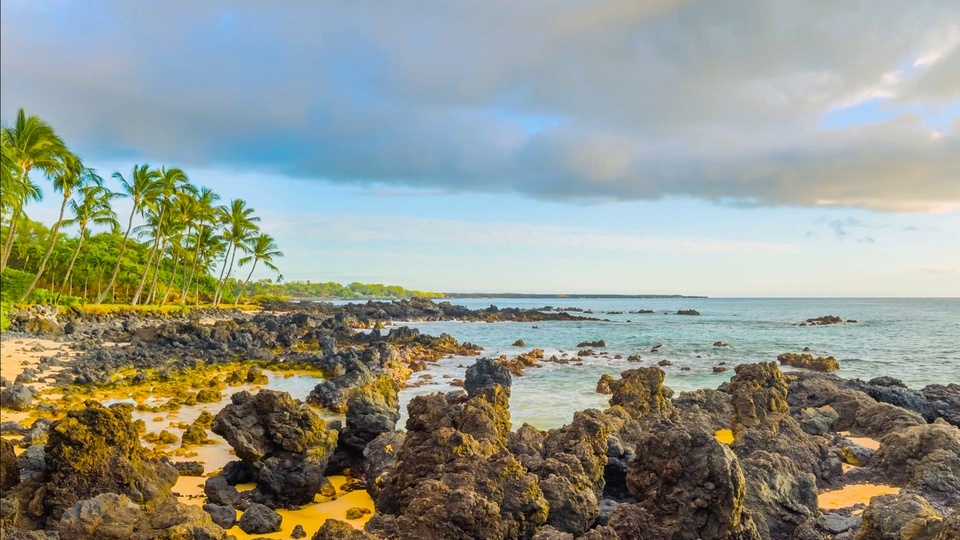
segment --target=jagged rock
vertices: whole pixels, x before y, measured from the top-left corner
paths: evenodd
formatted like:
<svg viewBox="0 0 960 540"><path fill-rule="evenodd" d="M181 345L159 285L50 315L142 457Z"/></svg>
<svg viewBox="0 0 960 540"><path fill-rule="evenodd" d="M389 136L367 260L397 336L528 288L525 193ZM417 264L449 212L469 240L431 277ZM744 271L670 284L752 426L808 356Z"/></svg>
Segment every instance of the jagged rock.
<svg viewBox="0 0 960 540"><path fill-rule="evenodd" d="M264 534L273 532L277 532L281 530L282 517L275 511L264 505L255 503L249 506L242 514L240 518L237 522L237 526L244 532L250 534Z"/></svg>
<svg viewBox="0 0 960 540"><path fill-rule="evenodd" d="M546 525L537 531L532 540L574 540L574 534L563 532L550 525Z"/></svg>
<svg viewBox="0 0 960 540"><path fill-rule="evenodd" d="M668 399L672 394L671 390L663 386L665 373L657 367L644 367L625 371L621 373L621 379L610 382L610 387L613 393L610 402L610 406L620 406L640 416L651 414L662 414L673 409Z"/></svg>
<svg viewBox="0 0 960 540"><path fill-rule="evenodd" d="M531 537L537 528L546 522L548 506L535 475L528 472L506 447L510 427L507 393L491 374L501 373L490 360L478 362L479 368L467 372L467 381L474 394L467 399L462 393L436 394L414 397L408 408L407 433L394 472L384 486L377 501L377 512L368 523L366 531L384 537L409 537L417 531L430 531L436 538L481 538L498 539Z"/></svg>
<svg viewBox="0 0 960 540"><path fill-rule="evenodd" d="M816 522L819 526L833 534L838 534L850 530L856 530L862 525L862 517L857 515L846 516L834 513L828 513L820 516Z"/></svg>
<svg viewBox="0 0 960 540"><path fill-rule="evenodd" d="M236 523L236 509L232 506L224 506L208 503L202 506L202 509L209 514L213 522L220 527L225 530L232 528Z"/></svg>
<svg viewBox="0 0 960 540"><path fill-rule="evenodd" d="M926 421L931 422L938 417L936 412L922 392L910 389L900 380L887 376L874 378L866 382L856 379L851 380L846 383L849 388L862 391L879 402L886 403L909 410L923 416Z"/></svg>
<svg viewBox="0 0 960 540"><path fill-rule="evenodd" d="M731 397L729 393L711 389L700 389L689 392L681 392L673 398L672 403L685 423L699 423L703 428L711 430L730 429L733 412L731 401Z"/></svg>
<svg viewBox="0 0 960 540"><path fill-rule="evenodd" d="M688 431L685 426L662 420L645 433L638 442L636 456L630 466L627 478L628 488L637 500L636 504L619 504L610 516L609 525L622 538L654 538L671 540L737 538L757 538L756 526L744 511L745 481L736 456L710 433L696 428Z"/></svg>
<svg viewBox="0 0 960 540"><path fill-rule="evenodd" d="M45 445L33 445L27 449L18 456L18 462L20 470L21 479L39 477L44 473L45 467Z"/></svg>
<svg viewBox="0 0 960 540"><path fill-rule="evenodd" d="M196 461L185 461L181 462L173 462L174 465L178 471L180 476L201 477L204 473L204 468L202 464Z"/></svg>
<svg viewBox="0 0 960 540"><path fill-rule="evenodd" d="M599 380L596 386L596 392L602 394L612 394L613 392L609 384L615 380L611 375L607 374L603 374Z"/></svg>
<svg viewBox="0 0 960 540"><path fill-rule="evenodd" d="M908 427L925 425L926 421L918 414L887 403L876 403L871 405L864 406L859 408L854 424L849 430L859 434L874 438L880 438L888 433L899 431Z"/></svg>
<svg viewBox="0 0 960 540"><path fill-rule="evenodd" d="M8 439L0 439L0 492L4 493L15 485L20 482L20 470L13 444Z"/></svg>
<svg viewBox="0 0 960 540"><path fill-rule="evenodd" d="M179 503L170 499L147 511L124 496L105 492L96 497L78 502L71 508L65 511L58 525L59 537L64 540L146 540L155 539L184 540L190 539L223 540L227 537L225 532L211 520L209 516L198 507Z"/></svg>
<svg viewBox="0 0 960 540"><path fill-rule="evenodd" d="M329 459L336 444L337 432L328 429L326 423L306 405L285 392L262 390L255 395L242 391L231 396L231 402L218 413L211 427L213 432L224 437L242 460L258 467L257 487L250 496L272 506L301 505L310 503L326 482L324 474Z"/></svg>
<svg viewBox="0 0 960 540"><path fill-rule="evenodd" d="M942 530L944 526L942 515L920 496L910 493L902 493L893 495L885 495L872 498L867 508L864 512L862 525L857 534L857 540L934 540Z"/></svg>
<svg viewBox="0 0 960 540"><path fill-rule="evenodd" d="M327 379L315 387L307 398L307 402L316 405L329 409L334 412L341 413L346 412L348 399L356 389L370 384L373 380L374 376L370 369L361 361L356 351L348 350L336 355L324 356L320 364L321 369Z"/></svg>
<svg viewBox="0 0 960 540"><path fill-rule="evenodd" d="M778 538L793 538L797 527L818 514L817 491L816 479L813 474L800 471L792 459L760 450L751 454L740 462L747 483L745 507L750 510L763 537ZM765 529L769 535L763 535Z"/></svg>
<svg viewBox="0 0 960 540"><path fill-rule="evenodd" d="M386 483L393 471L405 438L405 433L401 431L393 431L382 434L368 444L363 451L363 471L367 484L367 490L375 501L378 496L381 488Z"/></svg>
<svg viewBox="0 0 960 540"><path fill-rule="evenodd" d="M33 392L27 387L20 384L16 384L0 390L0 406L16 411L24 411L28 410L32 407L33 399Z"/></svg>
<svg viewBox="0 0 960 540"><path fill-rule="evenodd" d="M292 531L290 537L294 539L306 538L306 533L302 525L297 524Z"/></svg>
<svg viewBox="0 0 960 540"><path fill-rule="evenodd" d="M53 424L45 450L44 471L41 477L42 486L26 486L37 493L24 493L32 499L33 515L38 518L48 518L55 524L64 511L79 501L103 493L114 493L127 496L133 503L153 505L169 497L171 488L178 476L176 469L167 462L147 458L140 443L139 435L131 419L131 405L114 405L108 408L95 401L87 401L84 408L70 411L65 418Z"/></svg>
<svg viewBox="0 0 960 540"><path fill-rule="evenodd" d="M949 506L960 505L960 429L939 420L938 423L916 426L891 433L882 438L880 446L870 463L870 468L880 473L883 478L898 485L910 487L917 490L927 498Z"/></svg>
<svg viewBox="0 0 960 540"><path fill-rule="evenodd" d="M839 418L839 414L829 405L827 405L817 408L810 407L801 411L800 425L804 432L813 435L825 435L833 431L834 426Z"/></svg>
<svg viewBox="0 0 960 540"><path fill-rule="evenodd" d="M729 386L734 408L733 425L734 441L732 448L741 459L761 450L791 458L801 471L813 473L820 484L828 484L842 474L842 461L839 453L827 447L823 439L815 439L803 431L799 423L789 415L787 382L775 363L763 363L738 365Z"/></svg>
<svg viewBox="0 0 960 540"><path fill-rule="evenodd" d="M0 498L0 527L7 525L16 525L19 516L20 504L19 499L11 497L12 498ZM0 529L0 533L5 539L8 535L4 529Z"/></svg>
<svg viewBox="0 0 960 540"><path fill-rule="evenodd" d="M468 368L466 372L465 379L464 388L470 397L477 395L482 389L494 385L499 385L503 390L508 398L510 394L510 388L512 384L512 378L509 372L505 367L490 359L486 358L481 358Z"/></svg>
<svg viewBox="0 0 960 540"><path fill-rule="evenodd" d="M793 353L783 353L777 358L781 365L787 365L793 367L822 372L828 372L840 370L839 362L833 356L825 357L815 357L806 353L799 354Z"/></svg>
<svg viewBox="0 0 960 540"><path fill-rule="evenodd" d="M362 461L364 450L368 444L382 434L393 432L400 416L398 395L399 387L390 375L380 375L377 379L353 393L347 402L346 424L339 437L339 448L343 450L348 460L357 465Z"/></svg>
<svg viewBox="0 0 960 540"><path fill-rule="evenodd" d="M327 519L316 533L312 536L311 540L375 540L375 537L356 529L349 523L335 519Z"/></svg>
<svg viewBox="0 0 960 540"><path fill-rule="evenodd" d="M209 477L205 482L204 487L204 493L211 504L223 506L236 506L239 502L241 498L239 491L234 486L229 484L226 477L220 475Z"/></svg>
<svg viewBox="0 0 960 540"><path fill-rule="evenodd" d="M960 426L960 384L954 383L946 385L935 384L926 386L920 391L927 401L931 414L944 419L953 425Z"/></svg>
<svg viewBox="0 0 960 540"><path fill-rule="evenodd" d="M734 414L732 424L735 436L741 434L745 429L758 426L769 416L781 416L789 413L789 407L787 403L787 382L775 364L770 361L754 364L740 364L735 369L736 374L732 379L729 386Z"/></svg>

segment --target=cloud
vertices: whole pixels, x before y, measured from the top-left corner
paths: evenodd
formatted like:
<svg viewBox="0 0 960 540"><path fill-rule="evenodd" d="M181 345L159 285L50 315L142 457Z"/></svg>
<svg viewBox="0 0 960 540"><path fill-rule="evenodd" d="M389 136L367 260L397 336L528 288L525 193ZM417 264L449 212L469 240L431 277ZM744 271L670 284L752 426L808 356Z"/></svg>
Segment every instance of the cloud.
<svg viewBox="0 0 960 540"><path fill-rule="evenodd" d="M570 0L518 2L293 2L267 8L261 3L113 2L55 4L3 1L0 22L0 114L6 121L19 105L50 120L81 151L96 157L146 157L184 166L228 167L380 188L391 194L411 190L517 192L544 199L613 201L685 196L738 205L852 206L895 211L935 211L960 206L960 136L956 111L960 50L955 39L960 3L939 1L843 3L682 0L606 0L584 4ZM825 131L820 126L823 115L870 98L903 108L889 121Z"/></svg>
<svg viewBox="0 0 960 540"><path fill-rule="evenodd" d="M369 216L349 214L340 214L322 217L300 217L289 221L273 223L269 227L272 235L281 230L310 231L311 236L330 239L347 244L374 242L397 243L426 242L431 245L512 247L525 249L548 248L576 251L653 254L660 253L693 254L716 253L757 253L780 254L795 251L795 245L786 243L734 240L698 237L637 236L604 233L592 228L583 226L558 226L516 222L475 223L470 221L402 216Z"/></svg>

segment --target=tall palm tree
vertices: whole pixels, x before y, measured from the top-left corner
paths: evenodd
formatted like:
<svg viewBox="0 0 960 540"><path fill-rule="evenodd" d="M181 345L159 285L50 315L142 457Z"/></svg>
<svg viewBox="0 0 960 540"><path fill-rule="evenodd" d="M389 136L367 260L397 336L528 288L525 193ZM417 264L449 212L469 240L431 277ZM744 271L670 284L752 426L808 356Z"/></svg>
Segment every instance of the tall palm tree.
<svg viewBox="0 0 960 540"><path fill-rule="evenodd" d="M250 247L250 255L241 258L239 262L240 267L252 260L253 264L248 275L235 299L234 306L238 305L240 298L243 294L259 261L263 261L265 266L279 273L279 269L273 264L273 259L283 257L283 253L278 248L273 238L267 234L260 234L252 240Z"/></svg>
<svg viewBox="0 0 960 540"><path fill-rule="evenodd" d="M152 168L147 164L134 165L129 180L118 171L113 174L113 178L119 180L122 190L118 196L131 198L133 205L128 221L128 226L125 232L112 276L107 286L98 296L95 304L101 304L116 284L128 238L133 226L133 219L138 213L142 217L148 205L155 203L159 193L159 183L160 171Z"/></svg>
<svg viewBox="0 0 960 540"><path fill-rule="evenodd" d="M6 159L12 160L17 166L9 172L13 173L6 183L12 186L9 197L3 197L4 210L10 204L10 225L0 258L0 271L6 266L13 244L17 226L26 203L30 200L39 200L41 195L39 189L30 180L30 172L35 169L42 171L44 175L49 176L60 170L63 164L61 159L66 152L66 147L51 126L36 116L27 116L22 108L20 108L13 126L3 128L0 137L5 149ZM4 190L6 194L8 185L3 185Z"/></svg>
<svg viewBox="0 0 960 540"><path fill-rule="evenodd" d="M196 251L197 255L197 274L196 278L193 282L195 297L195 304L199 306L200 302L200 275L208 275L214 262L220 257L221 253L225 253L227 245L223 237L217 233L216 229L212 226L201 229L200 233L193 239L200 251Z"/></svg>
<svg viewBox="0 0 960 540"><path fill-rule="evenodd" d="M33 290L43 274L47 263L56 245L59 230L64 220L64 215L67 204L74 191L88 185L102 185L102 178L96 174L95 170L85 166L79 158L71 154L67 154L62 157L62 170L55 174L53 178L54 189L62 193L64 197L62 202L58 220L54 225L51 231L50 245L45 256L42 260L36 275L19 301L23 302Z"/></svg>
<svg viewBox="0 0 960 540"><path fill-rule="evenodd" d="M131 302L132 306L138 304L152 266L154 258L158 251L159 244L161 239L162 225L164 219L170 206L181 189L188 184L188 177L182 170L177 168L167 169L163 167L160 172L160 176L158 180L159 200L148 208L157 216L154 240L143 276Z"/></svg>
<svg viewBox="0 0 960 540"><path fill-rule="evenodd" d="M195 204L193 208L193 216L196 241L194 249L193 260L189 276L184 287L184 293L181 298L181 304L186 303L186 296L194 279L195 274L200 260L200 252L202 244L200 240L205 234L205 228L211 227L215 222L220 211L222 211L222 207L213 206L221 197L210 189L202 186L195 200Z"/></svg>
<svg viewBox="0 0 960 540"><path fill-rule="evenodd" d="M79 225L79 235L78 242L68 267L61 287L56 298L57 303L65 290L84 242L88 234L88 228L90 224L111 227L115 232L119 227L115 213L111 207L110 200L118 195L98 185L90 185L79 189L79 201L76 197L70 201L69 205L74 217L64 222L64 225Z"/></svg>
<svg viewBox="0 0 960 540"><path fill-rule="evenodd" d="M260 221L260 217L254 216L254 209L247 207L246 201L239 199L233 199L223 218L226 230L223 235L227 241L230 261L225 277L221 272L221 281L214 299L214 305L219 306L225 287L226 282L230 279L237 250L242 249L247 252L247 244L258 230L256 223Z"/></svg>

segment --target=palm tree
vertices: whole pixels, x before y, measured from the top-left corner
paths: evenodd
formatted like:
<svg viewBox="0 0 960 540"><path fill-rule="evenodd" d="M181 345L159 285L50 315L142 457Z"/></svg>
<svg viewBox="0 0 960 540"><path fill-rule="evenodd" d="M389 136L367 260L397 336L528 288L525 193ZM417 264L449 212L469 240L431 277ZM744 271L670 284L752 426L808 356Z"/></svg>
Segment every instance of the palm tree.
<svg viewBox="0 0 960 540"><path fill-rule="evenodd" d="M95 225L108 226L115 230L119 228L115 213L110 206L110 200L118 195L98 185L91 185L80 188L79 193L80 197L79 201L75 198L70 201L69 205L74 216L71 220L64 221L64 225L71 225L75 224L79 226L79 235L78 242L65 275L63 283L57 295L56 300L58 302L66 287L88 232L88 227L91 223Z"/></svg>
<svg viewBox="0 0 960 540"><path fill-rule="evenodd" d="M283 257L283 253L278 248L273 238L267 234L259 234L252 242L250 247L251 251L249 255L240 259L239 264L242 266L252 260L253 264L250 271L239 292L233 306L237 306L240 298L243 294L256 267L258 261L263 261L264 265L273 270L279 273L279 269L273 264L273 259Z"/></svg>
<svg viewBox="0 0 960 540"><path fill-rule="evenodd" d="M153 204L147 207L156 215L156 223L154 241L149 254L146 267L138 287L131 302L132 306L138 304L152 266L154 257L157 253L161 238L162 224L168 209L179 191L188 183L188 177L182 170L177 168L167 169L163 167L160 172L158 183L159 199ZM157 265L159 269L159 259Z"/></svg>
<svg viewBox="0 0 960 540"><path fill-rule="evenodd" d="M226 283L230 278L232 271L237 249L247 250L246 244L250 241L258 229L255 223L259 222L260 218L253 215L254 209L247 207L246 201L239 199L233 199L223 218L226 229L223 235L227 241L230 262L225 277L221 271L221 281L214 299L214 306L219 306ZM225 252L225 264L227 257Z"/></svg>
<svg viewBox="0 0 960 540"><path fill-rule="evenodd" d="M101 304L116 284L128 238L133 226L134 216L138 214L142 217L148 205L154 204L159 194L159 185L157 181L160 176L160 171L152 168L147 164L134 165L129 180L125 178L119 171L113 174L113 178L119 180L123 191L117 195L130 198L133 205L128 221L128 226L125 232L112 276L107 286L98 296L96 304Z"/></svg>
<svg viewBox="0 0 960 540"><path fill-rule="evenodd" d="M220 257L221 253L225 253L227 245L223 237L217 233L213 227L205 227L194 239L199 250L197 253L197 266L198 274L194 282L195 304L199 306L200 302L200 275L206 275L210 272L212 264Z"/></svg>
<svg viewBox="0 0 960 540"><path fill-rule="evenodd" d="M62 156L67 152L63 142L56 134L51 126L36 116L27 116L21 107L13 126L3 128L0 138L3 142L5 161L10 159L15 166L8 170L4 167L11 175L3 184L4 195L2 202L5 211L9 202L11 218L7 236L0 259L0 271L6 266L12 248L17 226L26 203L30 200L39 200L41 195L37 186L30 181L30 172L34 169L39 169L48 177L62 168Z"/></svg>
<svg viewBox="0 0 960 540"><path fill-rule="evenodd" d="M67 204L74 191L88 185L102 185L102 178L97 175L94 170L85 166L79 158L71 154L67 154L62 157L63 167L53 178L54 189L62 193L64 197L61 207L58 220L52 228L50 243L46 255L42 260L36 275L20 299L22 303L33 290L43 274L47 263L56 245L59 229L62 225Z"/></svg>
<svg viewBox="0 0 960 540"><path fill-rule="evenodd" d="M186 303L186 297L194 278L200 259L200 250L203 243L199 240L205 236L205 227L209 227L215 222L219 212L223 211L223 207L215 207L214 205L221 197L210 189L202 186L195 200L193 211L193 220L197 222L194 225L197 241L195 245L192 265L189 276L183 289L184 293L181 298L181 304Z"/></svg>

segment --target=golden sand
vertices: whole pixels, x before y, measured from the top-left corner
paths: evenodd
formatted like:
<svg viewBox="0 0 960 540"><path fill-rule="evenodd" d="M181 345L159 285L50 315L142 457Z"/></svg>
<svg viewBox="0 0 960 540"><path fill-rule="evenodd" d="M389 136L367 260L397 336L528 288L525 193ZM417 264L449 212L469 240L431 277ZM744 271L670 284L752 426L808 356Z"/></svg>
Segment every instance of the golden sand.
<svg viewBox="0 0 960 540"><path fill-rule="evenodd" d="M720 429L715 432L715 436L718 441L724 444L728 445L734 443L734 438L732 430L728 429Z"/></svg>
<svg viewBox="0 0 960 540"><path fill-rule="evenodd" d="M850 441L865 448L876 451L880 446L880 442L874 439L866 437L857 437L851 436L850 432L846 431L838 432L838 433L843 436Z"/></svg>
<svg viewBox="0 0 960 540"><path fill-rule="evenodd" d="M856 484L846 486L840 489L823 492L819 494L818 498L820 510L833 510L850 507L860 504L868 505L871 498L882 495L899 493L900 488L881 484Z"/></svg>

